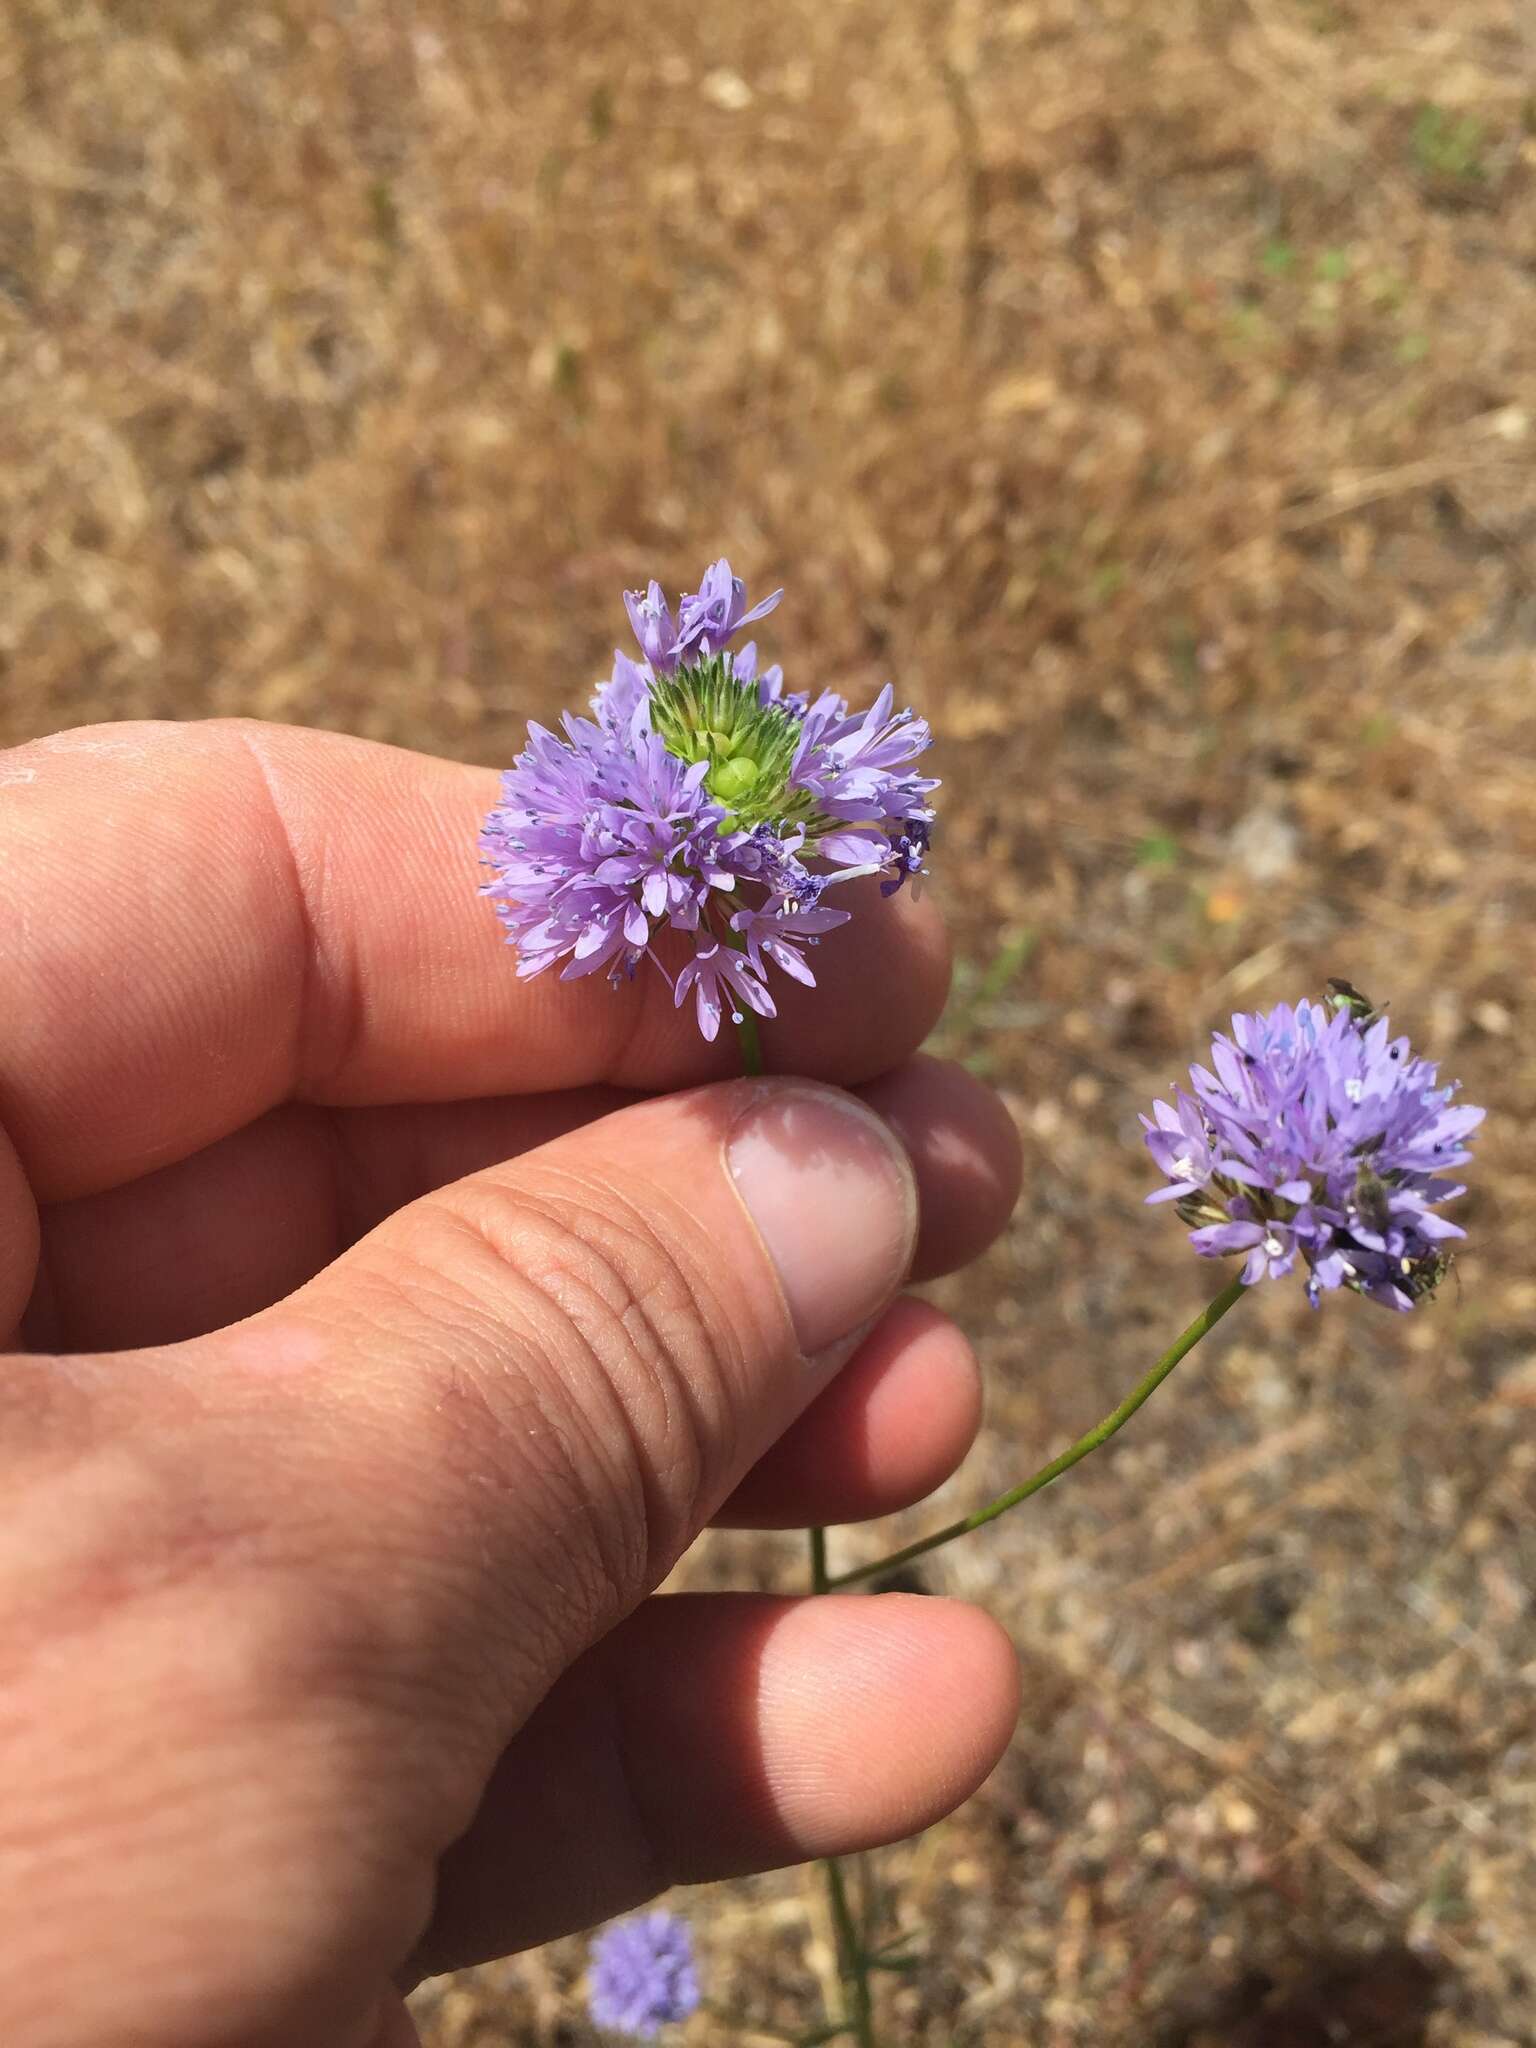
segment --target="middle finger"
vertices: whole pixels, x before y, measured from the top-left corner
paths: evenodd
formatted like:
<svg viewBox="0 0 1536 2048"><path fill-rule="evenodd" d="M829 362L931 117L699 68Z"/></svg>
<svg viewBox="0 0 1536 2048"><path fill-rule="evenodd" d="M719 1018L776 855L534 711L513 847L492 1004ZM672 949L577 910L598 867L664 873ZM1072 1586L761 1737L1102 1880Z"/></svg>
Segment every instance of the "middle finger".
<svg viewBox="0 0 1536 2048"><path fill-rule="evenodd" d="M187 1340L257 1312L288 1295L395 1210L431 1190L546 1143L637 1098L614 1088L596 1087L539 1096L342 1110L288 1104L199 1152L133 1183L44 1208L42 1218L45 1282L23 1326L34 1348L58 1350L124 1349ZM959 1268L985 1247L1005 1223L1017 1193L1020 1157L1014 1128L997 1096L952 1063L920 1057L858 1091L897 1131L913 1157L922 1223L912 1277L920 1279Z"/></svg>

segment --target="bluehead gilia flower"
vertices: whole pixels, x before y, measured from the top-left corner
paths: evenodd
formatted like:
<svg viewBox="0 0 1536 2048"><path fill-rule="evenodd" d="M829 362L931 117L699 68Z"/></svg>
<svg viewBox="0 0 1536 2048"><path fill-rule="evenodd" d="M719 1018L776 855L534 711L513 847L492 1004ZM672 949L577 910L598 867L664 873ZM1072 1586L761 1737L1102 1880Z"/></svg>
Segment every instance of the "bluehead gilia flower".
<svg viewBox="0 0 1536 2048"><path fill-rule="evenodd" d="M1436 1064L1423 1059L1348 984L1336 983L1327 1005L1309 1001L1233 1018L1231 1032L1213 1038L1210 1067L1191 1067L1191 1085L1142 1119L1149 1152L1169 1182L1147 1200L1176 1203L1197 1251L1208 1258L1242 1254L1245 1284L1304 1268L1308 1295L1315 1306L1324 1291L1345 1287L1404 1312L1431 1293L1448 1268L1447 1243L1466 1234L1437 1210L1466 1189L1450 1175L1470 1159L1467 1140L1486 1112L1454 1101L1458 1084L1440 1086Z"/></svg>
<svg viewBox="0 0 1536 2048"><path fill-rule="evenodd" d="M481 848L494 877L486 886L527 977L559 965L565 979L605 970L611 979L632 975L648 960L664 973L653 942L662 928L690 934L693 952L671 983L679 1005L692 993L701 1032L713 1040L724 1013L774 1015L769 968L814 984L806 951L849 916L823 899L836 884L877 873L887 894L923 870L933 815L928 800L937 783L912 767L931 741L927 723L896 707L888 685L869 710L856 714L831 690L813 697L787 692L777 664L759 671L756 645L728 646L741 629L774 609L781 592L748 609L744 585L721 559L673 611L657 582L624 598L643 659L616 651L613 672L593 698L590 719L567 714L559 734L534 725L482 833Z"/></svg>
<svg viewBox="0 0 1536 2048"><path fill-rule="evenodd" d="M682 2022L698 2008L700 1996L692 1937L686 1922L659 1908L609 1925L591 1944L587 2000L592 2018L600 2027L644 2039L655 2039L665 2026Z"/></svg>

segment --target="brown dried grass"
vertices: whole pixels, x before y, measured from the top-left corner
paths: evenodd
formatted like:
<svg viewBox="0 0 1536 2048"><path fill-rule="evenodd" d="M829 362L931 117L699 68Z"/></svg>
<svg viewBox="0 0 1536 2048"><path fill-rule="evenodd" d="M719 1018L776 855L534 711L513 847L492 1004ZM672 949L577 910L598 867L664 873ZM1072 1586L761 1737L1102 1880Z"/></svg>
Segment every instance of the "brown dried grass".
<svg viewBox="0 0 1536 2048"><path fill-rule="evenodd" d="M654 570L675 583L717 551L791 590L773 639L794 670L864 694L889 672L938 719L948 785L941 880L963 953L947 1044L989 1066L1015 1106L1029 1152L1029 1191L1009 1240L951 1296L977 1336L993 1385L989 1430L951 1499L979 1498L1103 1408L1197 1299L1200 1280L1167 1220L1143 1216L1133 1112L1230 1005L1296 993L1338 970L1384 995L1491 1106L1460 1289L1407 1326L1349 1302L1312 1321L1295 1295L1250 1303L1111 1455L929 1576L987 1601L1019 1639L1029 1702L1014 1753L966 1815L878 1865L900 1917L929 1929L932 1961L888 1998L888 2037L905 2043L1178 2048L1517 2044L1531 2032L1535 1290L1527 1247L1536 1066L1528 1051L1536 906L1536 37L1527 0L852 0L771 8L428 0L226 10L207 0L13 0L0 53L0 741L87 719L255 713L494 760L601 669L620 589ZM827 1953L814 1892L794 1874L714 1893L696 1912L721 1994L782 2025L807 2019ZM577 2041L571 1944L424 1994L434 2044ZM700 1572L782 1584L798 1566L785 1545L732 1538Z"/></svg>

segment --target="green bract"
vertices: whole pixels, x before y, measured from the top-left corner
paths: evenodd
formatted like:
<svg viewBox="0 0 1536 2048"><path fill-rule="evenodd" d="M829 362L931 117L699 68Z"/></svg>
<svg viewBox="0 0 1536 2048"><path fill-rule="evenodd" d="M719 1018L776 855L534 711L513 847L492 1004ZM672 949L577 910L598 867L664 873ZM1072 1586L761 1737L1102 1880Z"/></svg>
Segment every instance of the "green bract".
<svg viewBox="0 0 1536 2048"><path fill-rule="evenodd" d="M802 735L802 723L786 709L761 703L756 682L736 679L728 656L712 655L694 665L680 666L673 674L656 678L651 685L651 725L671 754L685 762L709 762L706 785L713 798L730 809L729 830L748 829L762 822L810 824L814 805L809 792L790 788L790 777Z"/></svg>

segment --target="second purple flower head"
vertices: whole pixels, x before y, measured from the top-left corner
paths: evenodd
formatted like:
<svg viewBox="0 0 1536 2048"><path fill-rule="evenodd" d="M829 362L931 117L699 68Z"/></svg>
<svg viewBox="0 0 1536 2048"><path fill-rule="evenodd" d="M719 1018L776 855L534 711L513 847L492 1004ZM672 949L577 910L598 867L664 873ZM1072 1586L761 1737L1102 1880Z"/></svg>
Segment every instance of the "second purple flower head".
<svg viewBox="0 0 1536 2048"><path fill-rule="evenodd" d="M1448 1243L1465 1235L1438 1207L1466 1191L1453 1174L1471 1159L1467 1141L1486 1113L1456 1100L1457 1085L1440 1085L1436 1065L1420 1057L1348 983L1333 982L1327 1003L1308 1001L1232 1018L1231 1032L1213 1037L1210 1065L1190 1068L1191 1085L1142 1119L1148 1150L1168 1183L1146 1199L1175 1203L1196 1251L1206 1257L1241 1256L1247 1285L1301 1268L1314 1306L1324 1292L1346 1287L1395 1310L1409 1310L1433 1292L1449 1267Z"/></svg>

